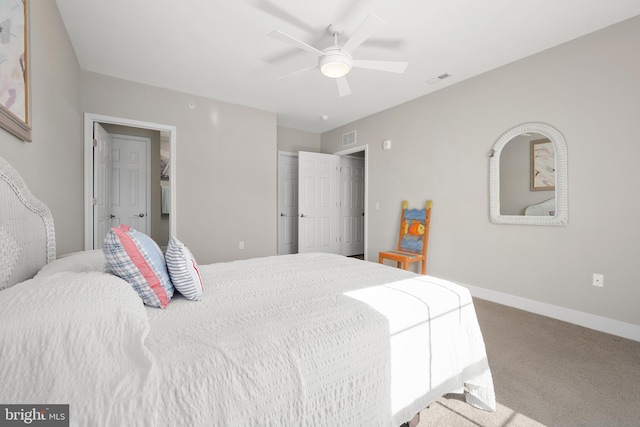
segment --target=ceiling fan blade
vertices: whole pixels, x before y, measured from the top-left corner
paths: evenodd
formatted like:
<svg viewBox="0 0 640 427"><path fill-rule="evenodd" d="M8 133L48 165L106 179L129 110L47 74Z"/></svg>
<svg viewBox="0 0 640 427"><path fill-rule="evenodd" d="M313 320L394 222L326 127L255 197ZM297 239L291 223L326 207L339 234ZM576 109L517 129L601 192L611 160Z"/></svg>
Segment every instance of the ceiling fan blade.
<svg viewBox="0 0 640 427"><path fill-rule="evenodd" d="M368 60L352 60L352 66L354 67L377 70L382 71L398 73L403 73L408 65L409 64L406 62L384 61Z"/></svg>
<svg viewBox="0 0 640 427"><path fill-rule="evenodd" d="M318 29L311 26L297 17L292 14L288 11L276 5L272 2L267 0L262 0L257 3L257 8L262 10L267 13L275 17L291 24L310 33L315 33Z"/></svg>
<svg viewBox="0 0 640 427"><path fill-rule="evenodd" d="M280 80L288 78L296 75L310 70L317 69L317 66L311 66L313 67L309 67L295 71L291 73L276 78L276 80Z"/></svg>
<svg viewBox="0 0 640 427"><path fill-rule="evenodd" d="M304 50L318 55L322 55L323 53L322 51L294 37L286 33L279 30L275 30L268 34L275 38L290 44Z"/></svg>
<svg viewBox="0 0 640 427"><path fill-rule="evenodd" d="M368 7L369 0L351 0L347 1L343 0L339 4L343 7L336 11L336 17L342 17L339 22L347 22L348 19L356 16L355 14L359 12L363 7Z"/></svg>
<svg viewBox="0 0 640 427"><path fill-rule="evenodd" d="M350 95L352 93L346 77L342 77L335 79L337 83L339 94L342 97Z"/></svg>
<svg viewBox="0 0 640 427"><path fill-rule="evenodd" d="M374 14L370 13L360 25L350 38L347 41L341 49L341 51L351 52L360 45L374 33L380 27L386 23L383 20Z"/></svg>

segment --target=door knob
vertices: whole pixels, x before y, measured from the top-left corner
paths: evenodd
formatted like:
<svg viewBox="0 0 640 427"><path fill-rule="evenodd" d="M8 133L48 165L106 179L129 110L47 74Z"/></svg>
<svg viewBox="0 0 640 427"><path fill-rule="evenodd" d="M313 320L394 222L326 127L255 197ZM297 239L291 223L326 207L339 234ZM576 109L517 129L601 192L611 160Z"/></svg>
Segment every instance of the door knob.
<svg viewBox="0 0 640 427"><path fill-rule="evenodd" d="M283 217L286 215L284 213L280 213L280 216Z"/></svg>
<svg viewBox="0 0 640 427"><path fill-rule="evenodd" d="M110 214L110 218L112 219L117 217L113 214Z"/></svg>
<svg viewBox="0 0 640 427"><path fill-rule="evenodd" d="M300 214L300 217L305 217L305 215L304 214Z"/></svg>
<svg viewBox="0 0 640 427"><path fill-rule="evenodd" d="M144 213L141 213L137 215L142 218L143 217L146 215Z"/></svg>

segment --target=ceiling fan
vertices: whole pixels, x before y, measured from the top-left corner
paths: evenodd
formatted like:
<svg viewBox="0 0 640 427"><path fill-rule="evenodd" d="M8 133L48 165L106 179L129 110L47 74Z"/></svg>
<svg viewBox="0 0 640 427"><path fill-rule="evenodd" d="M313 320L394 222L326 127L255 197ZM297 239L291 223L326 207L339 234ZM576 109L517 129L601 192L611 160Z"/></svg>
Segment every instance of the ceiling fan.
<svg viewBox="0 0 640 427"><path fill-rule="evenodd" d="M334 37L334 45L321 50L282 31L278 30L273 31L269 35L308 52L318 54L318 62L317 66L305 68L280 77L278 79L286 78L310 70L318 68L323 75L335 79L337 83L339 93L341 97L346 96L352 93L346 78L347 74L355 67L398 73L403 73L407 66L407 62L364 60L353 59L351 52L365 41L379 28L385 24L383 20L374 14L369 14L349 39L340 47L338 43L338 37L342 32L342 28L338 24L333 24L328 27L328 31Z"/></svg>

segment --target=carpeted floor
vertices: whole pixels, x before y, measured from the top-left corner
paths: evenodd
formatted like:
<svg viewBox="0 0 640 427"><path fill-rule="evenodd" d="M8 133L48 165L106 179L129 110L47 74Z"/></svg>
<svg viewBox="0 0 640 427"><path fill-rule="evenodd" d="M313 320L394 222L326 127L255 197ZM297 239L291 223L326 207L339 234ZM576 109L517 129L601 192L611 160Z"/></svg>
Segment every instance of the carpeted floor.
<svg viewBox="0 0 640 427"><path fill-rule="evenodd" d="M482 300L473 299L484 338L494 382L498 407L496 413L488 413L474 408L464 402L461 396L451 395L442 398L421 413L417 427L438 426L481 426L485 427L510 426L614 427L621 426L640 426L640 343ZM416 419L410 425L416 426Z"/></svg>

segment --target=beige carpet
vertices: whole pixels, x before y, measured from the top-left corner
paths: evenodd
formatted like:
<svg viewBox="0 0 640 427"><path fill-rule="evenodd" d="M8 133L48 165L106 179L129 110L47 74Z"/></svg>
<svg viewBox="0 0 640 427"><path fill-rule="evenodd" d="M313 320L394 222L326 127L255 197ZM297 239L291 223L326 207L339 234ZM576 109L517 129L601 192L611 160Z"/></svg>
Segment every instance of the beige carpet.
<svg viewBox="0 0 640 427"><path fill-rule="evenodd" d="M496 413L488 413L474 408L460 400L461 396L453 395L445 396L421 413L419 422L411 422L412 427L443 426L530 426L595 427L640 426L640 343L482 300L474 299L494 381L498 407Z"/></svg>

